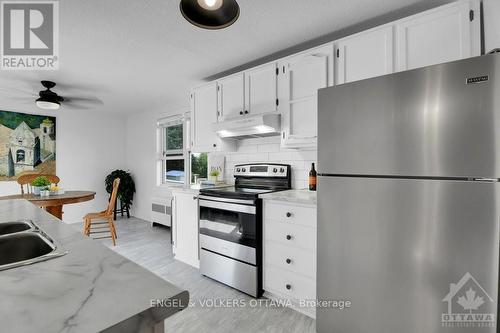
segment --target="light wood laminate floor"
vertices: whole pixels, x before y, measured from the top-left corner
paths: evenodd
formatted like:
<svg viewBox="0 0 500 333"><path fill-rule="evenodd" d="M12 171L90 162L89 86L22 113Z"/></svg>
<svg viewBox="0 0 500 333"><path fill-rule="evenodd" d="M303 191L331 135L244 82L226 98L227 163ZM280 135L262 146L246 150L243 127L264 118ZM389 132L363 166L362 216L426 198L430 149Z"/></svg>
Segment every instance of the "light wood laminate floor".
<svg viewBox="0 0 500 333"><path fill-rule="evenodd" d="M189 291L193 305L166 320L165 327L166 332L194 333L215 332L236 332L240 333L249 332L293 332L302 333L315 332L315 324L314 320L291 309L283 307L248 306L252 298L236 290L201 275L198 270L173 258L170 242L170 228L158 226L151 227L150 223L136 218L122 218L115 222L118 236L117 245L113 247L110 240L98 240L117 252L174 284ZM202 307L203 302L215 300L243 300L247 307ZM157 295L160 300L162 295Z"/></svg>

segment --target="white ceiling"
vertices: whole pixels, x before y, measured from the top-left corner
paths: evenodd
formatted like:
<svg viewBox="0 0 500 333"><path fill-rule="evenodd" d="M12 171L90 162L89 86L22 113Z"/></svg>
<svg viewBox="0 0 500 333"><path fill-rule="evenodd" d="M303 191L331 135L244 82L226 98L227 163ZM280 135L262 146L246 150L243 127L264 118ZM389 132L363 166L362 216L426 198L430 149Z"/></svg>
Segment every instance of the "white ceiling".
<svg viewBox="0 0 500 333"><path fill-rule="evenodd" d="M189 89L201 83L202 79L274 53L394 11L422 6L430 6L450 1L432 0L238 0L241 10L240 19L232 26L224 30L210 31L194 27L183 19L180 13L178 0L60 0L60 69L56 71L0 71L0 88L20 89L38 92L41 88L39 81L44 78L57 82L58 86L54 90L62 95L97 96L104 104L93 107L98 112L131 113L187 106L187 96ZM29 96L29 101L11 98L0 90L0 109L30 112L37 111Z"/></svg>

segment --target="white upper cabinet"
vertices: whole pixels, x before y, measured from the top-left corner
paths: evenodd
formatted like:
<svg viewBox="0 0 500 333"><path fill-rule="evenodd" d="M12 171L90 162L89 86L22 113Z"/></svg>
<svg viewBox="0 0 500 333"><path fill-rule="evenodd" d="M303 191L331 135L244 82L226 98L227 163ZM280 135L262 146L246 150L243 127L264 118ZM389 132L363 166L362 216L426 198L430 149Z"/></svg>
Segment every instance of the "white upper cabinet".
<svg viewBox="0 0 500 333"><path fill-rule="evenodd" d="M238 117L244 113L245 107L244 73L239 73L222 79L217 81L218 97L218 103L219 107L218 112L218 117L219 121L227 120L233 118Z"/></svg>
<svg viewBox="0 0 500 333"><path fill-rule="evenodd" d="M217 112L218 106L217 99L217 86L216 82L213 82L193 90L190 95L191 111L192 122L191 120L192 129L191 133L192 137L191 144L191 152L198 152L231 151L235 149L235 143L231 141L221 140L213 129L213 124L217 122Z"/></svg>
<svg viewBox="0 0 500 333"><path fill-rule="evenodd" d="M337 54L338 58L337 83L341 84L358 80L389 74L394 72L394 29L392 25L386 25L381 27L375 28L337 41Z"/></svg>
<svg viewBox="0 0 500 333"><path fill-rule="evenodd" d="M245 72L245 92L246 90L245 101L246 106L245 110L245 114L254 115L273 112L277 112L277 65L275 62L254 68Z"/></svg>
<svg viewBox="0 0 500 333"><path fill-rule="evenodd" d="M342 84L411 69L481 55L481 21L480 0L461 0L349 36L333 42L225 77L193 91L191 96L193 136L192 144L194 152L228 151L236 149L236 142L221 140L213 130L212 123L267 113L279 112L281 116L281 145L286 148L304 148L315 147L317 138L317 90L335 84Z"/></svg>
<svg viewBox="0 0 500 333"><path fill-rule="evenodd" d="M332 43L328 45L313 49L285 59L279 63L278 85L279 89L279 110L282 115L282 131L281 142L283 147L291 148L312 147L316 146L317 134L317 90L333 84L333 66L334 48Z"/></svg>
<svg viewBox="0 0 500 333"><path fill-rule="evenodd" d="M402 71L456 60L480 55L480 6L479 1L460 1L400 20L396 24L398 49L397 47L398 70Z"/></svg>

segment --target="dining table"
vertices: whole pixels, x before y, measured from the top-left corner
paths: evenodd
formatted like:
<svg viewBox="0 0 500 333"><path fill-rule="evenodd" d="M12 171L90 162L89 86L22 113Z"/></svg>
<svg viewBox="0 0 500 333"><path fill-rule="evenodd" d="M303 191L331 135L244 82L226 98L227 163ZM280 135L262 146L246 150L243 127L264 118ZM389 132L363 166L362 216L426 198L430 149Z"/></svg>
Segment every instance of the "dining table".
<svg viewBox="0 0 500 333"><path fill-rule="evenodd" d="M45 209L49 213L62 221L63 210L63 206L69 204L79 203L92 200L94 199L96 192L90 191L66 191L62 194L58 194L46 196L42 196L29 193L14 195L0 197L0 200L23 199L27 200L37 206Z"/></svg>

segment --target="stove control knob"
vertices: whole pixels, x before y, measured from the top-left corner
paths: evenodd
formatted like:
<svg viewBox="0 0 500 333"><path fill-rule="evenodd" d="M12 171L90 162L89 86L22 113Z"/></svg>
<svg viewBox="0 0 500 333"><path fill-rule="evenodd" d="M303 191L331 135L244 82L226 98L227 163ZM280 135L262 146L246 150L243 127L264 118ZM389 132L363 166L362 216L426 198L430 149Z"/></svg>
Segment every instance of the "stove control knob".
<svg viewBox="0 0 500 333"><path fill-rule="evenodd" d="M237 168L236 171L237 172L239 173L241 169L239 168Z"/></svg>
<svg viewBox="0 0 500 333"><path fill-rule="evenodd" d="M277 173L278 169L276 168L274 168L273 171L275 173Z"/></svg>
<svg viewBox="0 0 500 333"><path fill-rule="evenodd" d="M280 168L280 173L284 173L285 171L285 169L284 168Z"/></svg>
<svg viewBox="0 0 500 333"><path fill-rule="evenodd" d="M246 169L244 168L243 167L242 172L246 172Z"/></svg>

